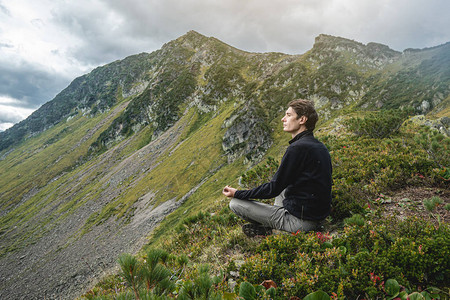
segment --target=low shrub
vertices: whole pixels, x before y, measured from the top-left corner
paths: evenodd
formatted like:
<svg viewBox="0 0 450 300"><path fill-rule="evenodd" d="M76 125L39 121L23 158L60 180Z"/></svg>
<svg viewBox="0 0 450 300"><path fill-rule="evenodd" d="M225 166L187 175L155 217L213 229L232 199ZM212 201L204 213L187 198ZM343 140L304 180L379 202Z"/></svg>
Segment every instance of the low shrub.
<svg viewBox="0 0 450 300"><path fill-rule="evenodd" d="M386 138L398 132L402 124L405 120L410 112L405 110L381 110L383 111L371 112L367 113L364 117L354 117L347 120L346 124L350 130L354 132L357 136L367 136L371 138L380 138L378 139Z"/></svg>
<svg viewBox="0 0 450 300"><path fill-rule="evenodd" d="M447 169L450 164L450 138L437 131L425 126L420 128L418 133L415 135L414 140L421 148L427 152L429 158L437 164L440 169ZM450 179L450 175L447 171L444 174L446 180Z"/></svg>
<svg viewBox="0 0 450 300"><path fill-rule="evenodd" d="M372 220L366 220L362 225L360 221L350 222L335 239L321 233L300 233L296 235L279 235L266 238L257 249L255 254L249 257L240 270L243 280L251 282L259 282L269 279L281 284L279 290L285 297L292 296L303 297L317 290L321 290L329 294L341 295L353 300L359 297L378 298L386 296L385 285L386 280L393 279L410 291L421 290L431 286L446 288L445 278L449 277L450 238L448 225L442 225L436 229L433 224L421 220L421 224L416 224L417 219L412 218L405 222L388 219L376 223Z"/></svg>
<svg viewBox="0 0 450 300"><path fill-rule="evenodd" d="M362 136L361 137L351 136L343 138L339 138L328 136L323 139L330 152L333 166L333 198L332 217L336 220L341 220L354 214L364 212L364 208L369 201L381 193L391 190L397 190L410 185L436 185L443 184L447 181L444 169L440 168L438 163L430 159L428 152L424 149L411 137L415 135L411 135L406 138L375 139Z"/></svg>

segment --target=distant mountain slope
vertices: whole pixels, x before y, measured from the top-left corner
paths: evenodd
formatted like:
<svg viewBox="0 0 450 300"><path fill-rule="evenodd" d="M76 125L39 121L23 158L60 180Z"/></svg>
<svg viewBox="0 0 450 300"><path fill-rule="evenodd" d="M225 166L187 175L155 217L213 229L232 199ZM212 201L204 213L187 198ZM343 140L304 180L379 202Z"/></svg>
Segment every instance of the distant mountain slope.
<svg viewBox="0 0 450 300"><path fill-rule="evenodd" d="M138 91L139 82L144 81L143 75L151 66L150 54L141 54L132 56L95 69L90 73L77 78L66 88L57 95L53 100L46 103L26 119L15 125L10 129L0 133L0 151L12 145L15 145L24 139L39 133L78 113L89 113L94 114L110 108L116 103L119 90L124 96L129 96Z"/></svg>
<svg viewBox="0 0 450 300"><path fill-rule="evenodd" d="M142 53L102 66L74 80L68 87L25 120L0 134L0 271L0 298L57 299L76 295L100 275L110 271L119 253L139 251L146 237L163 218L179 207L189 215L221 198L220 190L223 185L234 181L248 168L268 154L280 156L288 138L280 134L279 121L289 101L300 97L314 100L321 118L320 125L329 124L337 117L357 109L412 108L418 113L447 112L450 87L449 67L450 58L449 43L428 49L397 52L384 45L370 43L366 45L339 37L320 35L311 50L301 56L278 53L249 53L232 47L216 39L191 31L150 54Z"/></svg>
<svg viewBox="0 0 450 300"><path fill-rule="evenodd" d="M366 45L342 38L324 35L317 37L313 49L301 57L273 53L269 54L247 53L231 47L213 38L207 38L195 32L191 32L165 45L162 49L151 54L142 53L98 68L76 79L51 101L45 104L28 118L6 131L0 133L0 150L5 149L80 112L94 114L108 109L120 99L145 92L140 98L133 101L131 107L124 113L121 131L127 134L136 123L152 123L161 132L177 118L177 102L191 94L206 105L211 104L216 100L226 98L231 90L242 92L242 88L250 83L269 85L262 88L270 96L269 88L274 87L275 80L283 80L283 76L297 79L296 86L302 86L298 93L306 97L323 99L320 103L332 101L334 108L342 98L360 100L364 107L379 108L383 107L394 108L406 105L414 107L418 112L427 113L439 105L449 93L448 83L450 79L450 43L423 50L406 49L402 54L384 45L372 43ZM194 79L200 76L208 82L206 88ZM161 120L164 110L169 113L169 120ZM259 97L264 101L271 101L263 97ZM133 117L138 119L130 122Z"/></svg>

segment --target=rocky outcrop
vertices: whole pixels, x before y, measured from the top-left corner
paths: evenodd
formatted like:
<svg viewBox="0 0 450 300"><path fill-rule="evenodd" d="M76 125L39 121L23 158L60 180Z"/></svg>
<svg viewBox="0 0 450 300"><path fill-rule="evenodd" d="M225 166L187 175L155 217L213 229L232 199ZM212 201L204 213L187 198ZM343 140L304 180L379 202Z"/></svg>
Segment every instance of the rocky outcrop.
<svg viewBox="0 0 450 300"><path fill-rule="evenodd" d="M229 119L225 121L224 125L227 129L224 135L222 143L222 148L227 156L229 163L241 157L245 157L245 162L251 162L259 160L270 147L272 144L269 127L264 123L264 119L257 115L254 109L250 109L238 114L234 115Z"/></svg>
<svg viewBox="0 0 450 300"><path fill-rule="evenodd" d="M423 115L418 115L411 118L410 121L414 124L421 126L426 126L438 131L443 134L447 136L450 136L450 118L448 117L442 117L437 119L431 120L433 119L428 119Z"/></svg>

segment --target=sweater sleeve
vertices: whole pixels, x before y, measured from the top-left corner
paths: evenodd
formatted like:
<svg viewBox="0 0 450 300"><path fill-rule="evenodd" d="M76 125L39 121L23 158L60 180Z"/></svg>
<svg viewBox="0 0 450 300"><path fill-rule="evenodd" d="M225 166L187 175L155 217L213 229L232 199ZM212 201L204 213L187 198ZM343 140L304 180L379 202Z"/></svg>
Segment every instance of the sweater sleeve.
<svg viewBox="0 0 450 300"><path fill-rule="evenodd" d="M248 190L240 190L236 191L234 197L240 199L268 199L273 198L279 195L289 184L293 183L300 168L301 171L305 155L300 152L300 156L297 151L294 151L292 147L288 147L282 159L279 167L277 171L270 182L261 185L255 188Z"/></svg>

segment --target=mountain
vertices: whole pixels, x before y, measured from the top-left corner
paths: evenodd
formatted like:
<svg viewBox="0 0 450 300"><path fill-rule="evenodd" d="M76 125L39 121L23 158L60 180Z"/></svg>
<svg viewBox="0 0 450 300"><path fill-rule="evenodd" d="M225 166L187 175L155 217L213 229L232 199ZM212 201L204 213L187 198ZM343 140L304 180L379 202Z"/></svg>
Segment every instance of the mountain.
<svg viewBox="0 0 450 300"><path fill-rule="evenodd" d="M123 252L137 252L160 222L177 209L188 216L212 205L223 198L220 193L221 187L235 181L243 172L269 155L279 157L283 152L288 137L281 136L279 122L289 101L296 98L305 98L314 100L320 116L319 130L334 123L336 119L355 111L411 108L415 113L443 119L448 129L450 78L450 43L426 49L408 49L399 53L384 45L374 43L364 44L343 38L326 35L318 36L312 49L301 55L289 55L281 53L250 53L232 47L216 39L191 31L154 52L134 55L98 68L76 79L65 89L25 120L0 133L0 225L0 252L0 298L52 299L73 298L104 275L114 271L118 255Z"/></svg>

